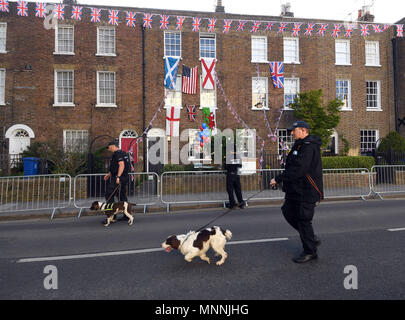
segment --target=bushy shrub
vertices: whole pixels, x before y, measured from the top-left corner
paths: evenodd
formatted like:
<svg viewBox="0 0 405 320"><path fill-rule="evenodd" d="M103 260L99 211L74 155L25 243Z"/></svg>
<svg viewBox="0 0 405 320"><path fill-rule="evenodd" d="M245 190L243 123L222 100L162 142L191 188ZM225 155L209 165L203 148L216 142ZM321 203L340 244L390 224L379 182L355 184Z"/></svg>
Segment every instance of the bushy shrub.
<svg viewBox="0 0 405 320"><path fill-rule="evenodd" d="M405 140L398 132L394 131L395 132L390 132L386 137L382 139L378 147L377 151L380 152L386 152L390 150L394 151L395 152L405 152Z"/></svg>
<svg viewBox="0 0 405 320"><path fill-rule="evenodd" d="M185 167L183 165L177 164L166 164L163 169L162 172L163 174L163 172L178 171L185 171Z"/></svg>
<svg viewBox="0 0 405 320"><path fill-rule="evenodd" d="M373 157L361 156L338 156L334 157L322 157L322 163L323 169L329 169L350 168L366 168L370 170L375 164L375 160Z"/></svg>

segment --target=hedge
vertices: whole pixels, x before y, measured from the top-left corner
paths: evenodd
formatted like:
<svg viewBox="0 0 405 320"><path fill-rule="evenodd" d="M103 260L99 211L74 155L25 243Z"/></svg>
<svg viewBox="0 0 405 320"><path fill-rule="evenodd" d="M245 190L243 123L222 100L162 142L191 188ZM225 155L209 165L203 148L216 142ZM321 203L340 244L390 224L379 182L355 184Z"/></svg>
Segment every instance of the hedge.
<svg viewBox="0 0 405 320"><path fill-rule="evenodd" d="M368 156L337 156L335 157L322 157L322 163L323 169L329 169L350 168L366 168L370 170L375 164L375 158Z"/></svg>

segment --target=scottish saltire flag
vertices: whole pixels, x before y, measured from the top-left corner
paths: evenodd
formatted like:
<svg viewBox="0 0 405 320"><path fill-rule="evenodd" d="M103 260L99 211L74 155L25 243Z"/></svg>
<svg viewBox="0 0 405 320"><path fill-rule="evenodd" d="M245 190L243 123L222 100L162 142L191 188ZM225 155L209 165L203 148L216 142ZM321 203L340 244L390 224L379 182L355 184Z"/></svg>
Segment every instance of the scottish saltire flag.
<svg viewBox="0 0 405 320"><path fill-rule="evenodd" d="M175 88L176 80L179 64L180 58L165 57L165 73L164 86L169 89L173 89Z"/></svg>
<svg viewBox="0 0 405 320"><path fill-rule="evenodd" d="M37 2L36 1L35 16L41 18L45 18L46 16L46 5L45 3L41 3Z"/></svg>
<svg viewBox="0 0 405 320"><path fill-rule="evenodd" d="M196 118L196 106L194 105L191 105L187 106L188 119L192 122L195 122Z"/></svg>
<svg viewBox="0 0 405 320"><path fill-rule="evenodd" d="M192 94L192 95L197 93L197 88L198 70L198 66L194 67L195 68L190 68L184 65L183 65L182 86L182 92L186 94Z"/></svg>
<svg viewBox="0 0 405 320"><path fill-rule="evenodd" d="M28 17L28 5L27 1L17 1L17 15L22 16Z"/></svg>
<svg viewBox="0 0 405 320"><path fill-rule="evenodd" d="M284 63L282 62L269 62L271 74L273 82L273 86L276 88L284 88Z"/></svg>

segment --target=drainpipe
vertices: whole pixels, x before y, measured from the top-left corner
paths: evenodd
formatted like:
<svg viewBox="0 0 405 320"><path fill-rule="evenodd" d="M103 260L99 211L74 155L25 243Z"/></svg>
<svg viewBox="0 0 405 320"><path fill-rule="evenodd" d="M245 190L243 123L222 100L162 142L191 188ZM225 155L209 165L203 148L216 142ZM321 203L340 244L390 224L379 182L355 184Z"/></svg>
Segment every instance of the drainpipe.
<svg viewBox="0 0 405 320"><path fill-rule="evenodd" d="M395 115L395 128L396 132L399 132L399 128L398 121L399 117L398 110L399 101L398 100L398 71L397 69L398 65L397 61L398 57L398 42L396 38L392 39L393 54L393 58L394 78L394 95Z"/></svg>
<svg viewBox="0 0 405 320"><path fill-rule="evenodd" d="M146 105L145 84L145 29L142 25L142 133L144 133L146 128ZM143 137L143 171L146 172L146 168L147 168L146 164L147 158L146 160L147 136Z"/></svg>

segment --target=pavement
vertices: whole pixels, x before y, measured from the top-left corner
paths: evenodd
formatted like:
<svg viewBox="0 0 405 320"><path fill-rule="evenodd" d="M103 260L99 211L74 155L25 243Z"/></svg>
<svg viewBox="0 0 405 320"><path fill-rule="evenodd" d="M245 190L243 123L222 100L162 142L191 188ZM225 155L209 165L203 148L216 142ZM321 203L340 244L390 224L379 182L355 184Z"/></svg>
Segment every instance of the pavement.
<svg viewBox="0 0 405 320"><path fill-rule="evenodd" d="M301 251L300 240L296 231L289 226L282 216L279 205L250 207L243 210L234 210L213 224L232 230L233 236L225 248L229 255L224 265L216 267L214 254L210 250L211 265L197 258L189 264L177 250L170 253L163 252L159 245L170 235L183 233L197 229L222 213L224 209L192 210L185 212L164 214L160 213L136 214L134 226L129 226L122 220L106 228L102 224L103 217L99 216L50 220L38 219L0 222L0 299L46 300L63 299L83 300L94 299L175 300L289 300L293 299L348 300L378 299L389 300L405 298L405 279L403 275L405 268L405 199L390 200L382 200L330 202L321 203L317 208L313 224L315 231L322 241L319 251L319 259L302 265L292 262L291 258ZM55 288L47 289L45 284L51 280ZM346 289L347 283L352 284L352 289ZM56 270L56 274L48 270Z"/></svg>

